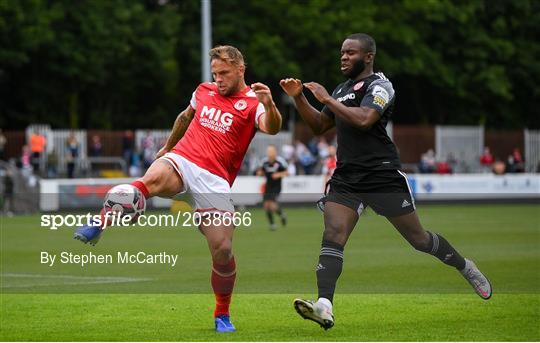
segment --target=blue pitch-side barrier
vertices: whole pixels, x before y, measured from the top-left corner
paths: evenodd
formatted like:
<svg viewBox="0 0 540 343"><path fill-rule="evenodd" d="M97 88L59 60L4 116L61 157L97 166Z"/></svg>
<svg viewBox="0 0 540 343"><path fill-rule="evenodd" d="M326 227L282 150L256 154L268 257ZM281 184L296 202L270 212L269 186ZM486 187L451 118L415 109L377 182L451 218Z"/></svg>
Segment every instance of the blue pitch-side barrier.
<svg viewBox="0 0 540 343"><path fill-rule="evenodd" d="M469 200L485 200L540 199L540 174L512 174L500 176L489 174L465 174L443 175L409 174L407 180L416 200L450 201ZM130 183L134 179L50 179L40 181L40 209L44 211L50 211L100 207L104 195L111 186L123 183ZM288 177L283 180L283 189L280 198L281 203L300 203L315 202L321 197L324 187L324 176L296 176ZM251 206L261 202L261 194L264 183L264 178L255 176L239 176L233 186L233 199L236 205ZM165 208L170 206L171 199L153 198L148 205L154 207Z"/></svg>

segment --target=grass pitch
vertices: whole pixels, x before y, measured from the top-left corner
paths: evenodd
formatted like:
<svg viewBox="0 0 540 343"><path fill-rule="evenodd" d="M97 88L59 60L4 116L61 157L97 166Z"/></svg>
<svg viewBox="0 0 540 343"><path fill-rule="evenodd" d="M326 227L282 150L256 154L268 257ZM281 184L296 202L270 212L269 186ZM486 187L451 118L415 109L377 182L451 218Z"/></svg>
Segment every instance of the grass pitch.
<svg viewBox="0 0 540 343"><path fill-rule="evenodd" d="M314 269L317 259L322 228L322 216L312 208L288 208L289 226L274 232L268 231L264 213L253 209L253 224L248 228L240 228L235 235L234 247L238 266L237 288L231 311L238 332L231 334L215 334L212 329L213 296L210 291L209 272L210 259L204 239L196 230L165 228L141 228L109 230L96 247L85 246L71 239L72 230L62 228L52 231L39 227L39 216L1 218L1 321L0 340L33 341L41 340L78 341L86 340L139 341L340 341L540 341L540 207L536 205L475 205L459 206L425 205L418 208L424 227L442 234L465 256L470 257L488 275L494 286L494 297L488 301L481 300L458 273L430 256L414 251L384 219L372 213L362 217L346 248L344 270L339 282L335 302L336 327L325 332L312 322L302 320L293 310L292 301L295 297L313 297L316 290ZM117 251L176 252L180 260L175 268L165 265L57 265L49 267L40 263L40 251L84 253L112 253Z"/></svg>

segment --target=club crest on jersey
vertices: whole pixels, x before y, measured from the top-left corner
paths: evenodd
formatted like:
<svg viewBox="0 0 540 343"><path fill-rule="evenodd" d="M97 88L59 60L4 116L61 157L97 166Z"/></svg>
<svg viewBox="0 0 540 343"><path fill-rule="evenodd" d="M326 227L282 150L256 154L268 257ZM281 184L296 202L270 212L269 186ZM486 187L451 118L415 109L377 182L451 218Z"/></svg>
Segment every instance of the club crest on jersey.
<svg viewBox="0 0 540 343"><path fill-rule="evenodd" d="M222 112L220 109L204 106L201 112L199 121L202 126L206 127L219 132L224 133L229 130L233 122L233 114L226 112Z"/></svg>
<svg viewBox="0 0 540 343"><path fill-rule="evenodd" d="M238 101L234 104L235 109L239 110L240 111L245 110L247 106L247 102L243 99Z"/></svg>
<svg viewBox="0 0 540 343"><path fill-rule="evenodd" d="M357 91L363 87L364 83L364 81L362 81L354 85L353 90L356 91Z"/></svg>

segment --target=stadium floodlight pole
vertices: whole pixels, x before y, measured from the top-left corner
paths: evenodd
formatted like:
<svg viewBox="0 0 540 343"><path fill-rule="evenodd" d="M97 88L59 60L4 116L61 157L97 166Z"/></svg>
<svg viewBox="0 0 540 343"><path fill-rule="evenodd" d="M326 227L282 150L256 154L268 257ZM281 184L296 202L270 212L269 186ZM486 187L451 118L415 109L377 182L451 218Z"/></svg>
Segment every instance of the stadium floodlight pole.
<svg viewBox="0 0 540 343"><path fill-rule="evenodd" d="M211 48L212 40L211 12L211 0L201 0L201 30L202 34L201 47L201 61L202 65L201 74L201 78L202 82L206 82L211 81L210 60L208 53Z"/></svg>

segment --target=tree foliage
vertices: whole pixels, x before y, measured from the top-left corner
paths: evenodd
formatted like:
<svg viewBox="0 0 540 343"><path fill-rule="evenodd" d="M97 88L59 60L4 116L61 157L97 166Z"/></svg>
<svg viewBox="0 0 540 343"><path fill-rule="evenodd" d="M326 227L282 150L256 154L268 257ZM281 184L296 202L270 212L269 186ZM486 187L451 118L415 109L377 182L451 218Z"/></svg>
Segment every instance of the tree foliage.
<svg viewBox="0 0 540 343"><path fill-rule="evenodd" d="M339 52L342 41L350 32L370 33L378 42L376 69L382 70L393 82L398 95L395 123L411 123L478 125L501 128L540 127L540 119L535 110L540 96L536 81L540 79L539 44L540 5L536 0L478 0L468 1L430 0L362 0L264 1L214 0L212 6L214 44L233 44L244 52L248 65L247 82L260 81L270 84L277 102L281 100L278 80L289 76L322 83L330 90L343 79L339 71ZM164 1L96 0L90 1L0 0L0 126L20 129L33 122L51 123L54 127L106 128L169 127L176 113L183 108L200 80L200 1Z"/></svg>

